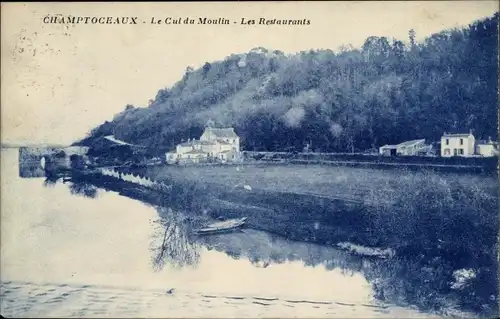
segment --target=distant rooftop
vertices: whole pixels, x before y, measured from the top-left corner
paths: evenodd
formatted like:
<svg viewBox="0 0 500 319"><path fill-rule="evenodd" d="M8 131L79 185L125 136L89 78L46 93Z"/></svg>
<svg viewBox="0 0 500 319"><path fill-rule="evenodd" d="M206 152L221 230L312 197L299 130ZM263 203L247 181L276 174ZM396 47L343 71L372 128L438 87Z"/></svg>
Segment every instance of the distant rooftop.
<svg viewBox="0 0 500 319"><path fill-rule="evenodd" d="M481 145L498 145L498 142L490 140L476 140L476 144Z"/></svg>
<svg viewBox="0 0 500 319"><path fill-rule="evenodd" d="M414 140L406 141L397 145L397 147L403 147L412 146L419 143L425 142L425 139L418 139Z"/></svg>
<svg viewBox="0 0 500 319"><path fill-rule="evenodd" d="M401 147L406 147L415 145L420 143L425 142L425 139L415 139L417 140L412 140L403 142L395 145L385 145L380 148L387 149L395 149Z"/></svg>
<svg viewBox="0 0 500 319"><path fill-rule="evenodd" d="M455 134L443 134L443 137L468 137L472 134L466 133L459 133Z"/></svg>
<svg viewBox="0 0 500 319"><path fill-rule="evenodd" d="M207 127L206 130L212 132L216 137L221 138L238 138L233 128L217 128Z"/></svg>
<svg viewBox="0 0 500 319"><path fill-rule="evenodd" d="M395 145L385 145L379 148L383 149L395 149L398 147Z"/></svg>
<svg viewBox="0 0 500 319"><path fill-rule="evenodd" d="M192 150L190 151L183 153L186 154L198 154L203 155L206 153L198 150Z"/></svg>
<svg viewBox="0 0 500 319"><path fill-rule="evenodd" d="M468 137L472 135L473 137L472 131L471 129L468 133L467 130L453 130L450 132L445 132L443 133L443 137Z"/></svg>
<svg viewBox="0 0 500 319"><path fill-rule="evenodd" d="M196 141L196 143L203 145L215 145L218 143L211 141L198 141L200 140Z"/></svg>
<svg viewBox="0 0 500 319"><path fill-rule="evenodd" d="M114 137L114 135L107 135L109 136L105 136L104 138L117 144L124 145L132 145L132 144L119 140Z"/></svg>
<svg viewBox="0 0 500 319"><path fill-rule="evenodd" d="M213 141L207 141L194 140L190 141L184 142L178 145L185 146L202 145L216 145L217 143Z"/></svg>

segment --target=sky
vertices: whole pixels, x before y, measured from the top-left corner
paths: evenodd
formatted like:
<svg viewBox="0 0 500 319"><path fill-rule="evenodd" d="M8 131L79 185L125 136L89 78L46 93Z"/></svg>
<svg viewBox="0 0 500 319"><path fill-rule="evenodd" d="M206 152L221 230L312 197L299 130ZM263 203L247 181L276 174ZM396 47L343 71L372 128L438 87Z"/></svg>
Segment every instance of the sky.
<svg viewBox="0 0 500 319"><path fill-rule="evenodd" d="M418 1L274 2L150 3L146 2L106 3L1 3L1 143L44 143L69 144L83 137L94 127L112 118L128 104L146 106L149 99L153 99L160 88L170 87L183 76L187 66L197 68L208 62L221 60L234 53L244 53L258 46L290 53L313 49L328 49L337 50L339 46L349 44L359 48L368 36L386 36L407 41L409 29L415 29L417 41L445 29L467 25L475 20L493 15L498 9L498 1ZM138 16L138 24L43 24L44 17L58 14L65 16L116 17ZM228 25L181 25L151 24L151 18L164 20L168 17L175 19L207 17L211 19L226 18L232 22ZM310 25L281 26L275 25L240 25L241 18L248 20L261 18L272 19L309 19Z"/></svg>

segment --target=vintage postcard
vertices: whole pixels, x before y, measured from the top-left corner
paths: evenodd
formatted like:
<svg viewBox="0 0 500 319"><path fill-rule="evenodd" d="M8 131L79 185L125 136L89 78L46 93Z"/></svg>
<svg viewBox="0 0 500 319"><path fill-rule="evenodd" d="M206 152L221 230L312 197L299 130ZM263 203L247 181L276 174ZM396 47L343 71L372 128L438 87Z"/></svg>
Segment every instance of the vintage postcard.
<svg viewBox="0 0 500 319"><path fill-rule="evenodd" d="M498 308L498 69L498 1L399 1L235 2L92 2L1 3L1 213L0 312L3 317L252 318L385 318L498 317Z"/></svg>

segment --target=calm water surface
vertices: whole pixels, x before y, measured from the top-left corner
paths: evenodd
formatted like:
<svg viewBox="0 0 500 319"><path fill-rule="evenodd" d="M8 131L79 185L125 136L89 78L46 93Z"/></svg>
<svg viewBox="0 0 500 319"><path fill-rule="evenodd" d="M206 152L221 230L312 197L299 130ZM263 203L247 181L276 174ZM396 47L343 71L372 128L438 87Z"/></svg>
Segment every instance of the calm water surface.
<svg viewBox="0 0 500 319"><path fill-rule="evenodd" d="M19 178L18 150L10 149L1 152L2 191L1 206L1 311L3 316L53 316L98 317L106 316L217 317L385 317L418 317L429 316L412 309L382 304L375 300L372 285L356 268L369 266L366 262L330 247L291 241L249 228L237 233L192 239L183 221L187 215L164 208L156 208L109 191L68 183L47 184L44 177ZM165 292L173 288L170 294Z"/></svg>

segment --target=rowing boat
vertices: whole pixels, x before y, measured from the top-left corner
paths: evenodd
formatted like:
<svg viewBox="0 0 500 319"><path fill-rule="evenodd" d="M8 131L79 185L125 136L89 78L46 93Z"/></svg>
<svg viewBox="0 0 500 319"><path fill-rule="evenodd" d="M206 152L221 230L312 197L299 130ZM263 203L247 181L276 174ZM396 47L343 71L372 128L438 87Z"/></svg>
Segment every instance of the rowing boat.
<svg viewBox="0 0 500 319"><path fill-rule="evenodd" d="M211 224L203 228L202 228L195 230L196 235L197 234L210 234L223 232L235 229L240 227L243 226L247 218L243 217L244 218L232 219L228 220Z"/></svg>

